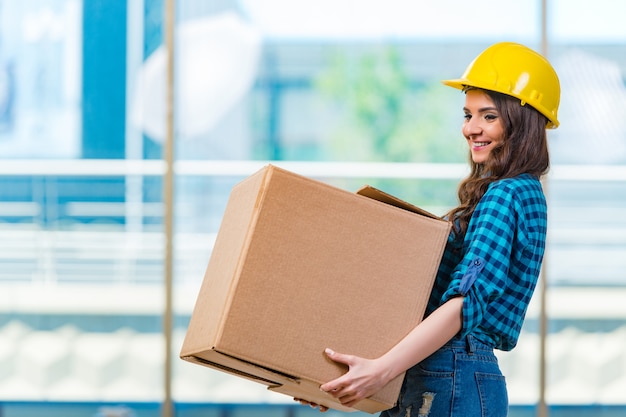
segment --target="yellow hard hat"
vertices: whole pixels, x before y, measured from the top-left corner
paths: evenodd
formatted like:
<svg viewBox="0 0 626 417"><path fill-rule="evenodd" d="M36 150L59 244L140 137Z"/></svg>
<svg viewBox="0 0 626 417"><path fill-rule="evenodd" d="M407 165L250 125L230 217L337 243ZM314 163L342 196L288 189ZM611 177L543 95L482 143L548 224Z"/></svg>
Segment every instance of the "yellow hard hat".
<svg viewBox="0 0 626 417"><path fill-rule="evenodd" d="M441 81L446 85L459 89L474 87L498 92L518 98L522 105L528 104L548 118L547 128L557 128L559 124L557 117L560 98L560 85L558 77L552 66L543 56L527 47L520 44L509 42L501 42L488 47L471 62L463 74L461 78Z"/></svg>

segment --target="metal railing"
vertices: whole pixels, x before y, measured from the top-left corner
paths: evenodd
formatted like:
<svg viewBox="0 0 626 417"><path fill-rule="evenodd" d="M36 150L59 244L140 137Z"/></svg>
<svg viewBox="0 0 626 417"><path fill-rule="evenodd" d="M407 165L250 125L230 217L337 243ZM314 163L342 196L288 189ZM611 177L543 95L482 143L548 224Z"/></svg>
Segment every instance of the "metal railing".
<svg viewBox="0 0 626 417"><path fill-rule="evenodd" d="M148 180L159 180L166 172L165 162L156 160L2 160L0 164L0 182L9 183L15 178L36 178L47 185L27 198L16 201L0 194L0 225L4 237L0 242L1 281L79 281L83 279L98 282L161 282L157 272L161 266L164 241L162 226L164 206L162 201L144 198ZM581 282L589 271L579 265L585 259L585 253L593 253L586 258L605 259L605 265L593 264L595 278L600 278L603 283L619 283L620 277L610 270L612 262L619 266L619 255L626 247L626 221L620 213L626 208L626 166L572 166L562 165L553 167L547 182L548 199L554 199L551 194L565 194L565 198L557 198L550 217L550 242L547 261L549 282L560 283L573 279ZM202 221L212 217L212 226L201 230L193 225L177 232L176 246L180 279L184 281L186 275L197 274L210 250L231 185L271 163L300 174L325 181L387 179L426 181L448 180L449 192L453 197L456 184L467 172L466 164L378 163L271 161L175 161L173 170L178 182L195 178L199 181L229 179L224 183L209 190L213 195L194 196L193 186L175 204L180 222ZM114 178L120 181L119 195L114 198L105 192L95 196L72 195L66 198L56 182L72 178L88 181L87 192L100 181ZM42 213L55 213L56 217L48 222L42 221ZM601 197L593 197L601 189L600 185L607 189ZM582 255L570 260L572 250ZM560 184L570 184L564 192ZM81 265L92 270L89 274Z"/></svg>

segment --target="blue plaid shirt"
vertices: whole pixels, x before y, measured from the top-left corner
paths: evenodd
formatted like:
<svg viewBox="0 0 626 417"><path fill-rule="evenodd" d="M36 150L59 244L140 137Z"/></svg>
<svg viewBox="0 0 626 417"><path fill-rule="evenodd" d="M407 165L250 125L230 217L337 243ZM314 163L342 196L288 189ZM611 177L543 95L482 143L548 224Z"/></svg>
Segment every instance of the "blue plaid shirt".
<svg viewBox="0 0 626 417"><path fill-rule="evenodd" d="M544 252L547 226L547 206L540 181L532 175L524 174L517 177L500 180L491 184L475 209L463 241L455 240L454 235L450 235L437 276L427 310L428 314L451 298L458 296L464 296L462 329L459 336L471 334L481 341L504 351L509 351L515 347L528 306L538 279Z"/></svg>

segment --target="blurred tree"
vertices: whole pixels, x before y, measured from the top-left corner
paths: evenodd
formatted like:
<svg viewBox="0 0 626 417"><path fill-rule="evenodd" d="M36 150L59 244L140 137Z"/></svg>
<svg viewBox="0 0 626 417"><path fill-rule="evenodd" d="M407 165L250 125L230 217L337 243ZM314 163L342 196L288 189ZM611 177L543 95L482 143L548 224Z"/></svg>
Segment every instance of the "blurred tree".
<svg viewBox="0 0 626 417"><path fill-rule="evenodd" d="M339 111L340 122L338 130L329 137L328 149L330 159L405 162L459 162L464 160L466 151L460 138L459 128L461 116L458 125L450 124L450 115L452 111L453 96L437 82L411 81L399 50L392 45L386 45L358 56L348 54L340 50L334 51L329 67L316 78L314 85Z"/></svg>

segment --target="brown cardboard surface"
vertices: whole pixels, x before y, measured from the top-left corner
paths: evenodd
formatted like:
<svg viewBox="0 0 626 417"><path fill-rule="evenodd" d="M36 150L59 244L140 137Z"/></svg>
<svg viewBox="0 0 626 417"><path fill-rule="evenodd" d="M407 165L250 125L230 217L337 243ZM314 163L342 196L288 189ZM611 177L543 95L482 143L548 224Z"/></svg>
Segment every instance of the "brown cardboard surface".
<svg viewBox="0 0 626 417"><path fill-rule="evenodd" d="M371 358L383 354L409 332L422 318L450 228L447 222L409 211L413 206L370 187L365 187L367 196L358 195L269 165L235 186L232 190L181 351L181 358L265 384L272 390L342 410L347 409L319 389L319 385L343 374L347 369L327 359L324 348ZM394 406L404 375L400 375L377 394L359 403L355 408L372 413Z"/></svg>

